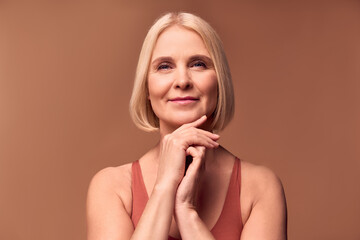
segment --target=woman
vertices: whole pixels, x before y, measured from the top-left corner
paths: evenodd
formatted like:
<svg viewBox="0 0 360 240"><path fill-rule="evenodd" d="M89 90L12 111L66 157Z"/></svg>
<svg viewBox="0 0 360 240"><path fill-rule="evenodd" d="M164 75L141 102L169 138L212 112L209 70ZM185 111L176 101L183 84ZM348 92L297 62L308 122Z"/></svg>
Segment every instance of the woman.
<svg viewBox="0 0 360 240"><path fill-rule="evenodd" d="M212 133L224 128L233 116L234 106L233 92L230 73L221 42L216 33L205 21L198 17L187 13L169 13L158 19L149 31L145 39L139 59L134 87L130 105L130 111L135 124L142 129L149 131L159 130L160 142L137 161L114 168L106 168L95 175L89 187L87 209L89 240L102 239L240 239L246 240L253 239L286 239L286 207L283 189L280 181L270 170L240 160L218 144L219 135ZM186 160L191 158L192 162L185 171Z"/></svg>

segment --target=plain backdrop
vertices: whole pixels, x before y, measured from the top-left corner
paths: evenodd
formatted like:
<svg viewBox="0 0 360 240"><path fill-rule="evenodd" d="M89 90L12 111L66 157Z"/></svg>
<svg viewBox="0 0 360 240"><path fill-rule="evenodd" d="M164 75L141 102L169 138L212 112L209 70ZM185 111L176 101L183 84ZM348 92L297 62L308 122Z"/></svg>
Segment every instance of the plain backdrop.
<svg viewBox="0 0 360 240"><path fill-rule="evenodd" d="M360 234L360 45L360 1L260 1L141 1L110 0L93 2L83 1L0 1L0 239L13 240L57 240L86 239L85 204L88 185L93 175L101 169L134 161L158 141L157 133L145 133L136 128L129 117L128 106L138 57L142 42L148 29L157 17L168 11L187 11L200 15L216 29L223 41L232 72L236 98L236 112L233 121L221 134L220 143L242 159L272 168L282 180L286 193L288 208L288 231L290 240L360 240Z"/></svg>

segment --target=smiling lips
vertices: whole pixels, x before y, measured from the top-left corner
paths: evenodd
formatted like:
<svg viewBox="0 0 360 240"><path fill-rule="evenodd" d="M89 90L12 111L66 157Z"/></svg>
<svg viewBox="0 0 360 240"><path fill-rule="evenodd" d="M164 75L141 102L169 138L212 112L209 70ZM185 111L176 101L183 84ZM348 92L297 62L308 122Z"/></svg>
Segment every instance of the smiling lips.
<svg viewBox="0 0 360 240"><path fill-rule="evenodd" d="M188 96L184 97L178 97L170 99L168 100L171 102L183 105L189 104L195 102L199 100L199 98Z"/></svg>

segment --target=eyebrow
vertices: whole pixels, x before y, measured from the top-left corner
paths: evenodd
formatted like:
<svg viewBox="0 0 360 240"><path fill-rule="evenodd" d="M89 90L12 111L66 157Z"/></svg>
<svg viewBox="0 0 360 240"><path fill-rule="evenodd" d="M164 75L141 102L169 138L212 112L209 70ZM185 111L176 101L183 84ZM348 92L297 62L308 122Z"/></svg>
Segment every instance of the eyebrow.
<svg viewBox="0 0 360 240"><path fill-rule="evenodd" d="M213 62L211 58L205 55L198 54L198 55L191 56L190 59L191 61L199 59L206 61L208 63L213 64Z"/></svg>
<svg viewBox="0 0 360 240"><path fill-rule="evenodd" d="M156 64L157 63L164 62L168 62L172 61L172 58L171 57L163 56L161 57L159 57L153 60L151 64L152 65Z"/></svg>
<svg viewBox="0 0 360 240"><path fill-rule="evenodd" d="M173 61L173 58L169 56L162 56L155 59L151 62L151 66L152 65L162 62L169 62ZM198 54L190 57L190 61L197 60L195 59L200 59L204 60L209 63L213 64L213 62L211 58L205 55L199 54Z"/></svg>

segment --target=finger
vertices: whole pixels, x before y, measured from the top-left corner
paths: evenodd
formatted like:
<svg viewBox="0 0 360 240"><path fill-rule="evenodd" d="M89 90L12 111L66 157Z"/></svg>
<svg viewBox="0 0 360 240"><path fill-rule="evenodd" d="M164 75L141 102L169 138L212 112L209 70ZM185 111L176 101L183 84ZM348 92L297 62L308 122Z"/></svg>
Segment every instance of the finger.
<svg viewBox="0 0 360 240"><path fill-rule="evenodd" d="M192 162L187 170L186 175L188 177L196 177L196 175L199 171L203 162L204 154L205 154L205 150L199 150L199 148L197 147L189 147L186 152L187 154L192 156L193 157L193 161ZM205 149L204 147L203 149Z"/></svg>
<svg viewBox="0 0 360 240"><path fill-rule="evenodd" d="M201 136L201 135L199 136L192 136L191 138L187 139L185 143L184 144L184 150L191 146L202 146L208 148L215 148L219 146L219 143L205 136Z"/></svg>
<svg viewBox="0 0 360 240"><path fill-rule="evenodd" d="M190 138L203 135L204 136L211 139L211 140L216 141L221 137L217 134L212 133L212 132L201 129L196 128L192 127L192 128L185 129L181 131L180 131L176 134L180 134L181 138L185 138L188 137Z"/></svg>
<svg viewBox="0 0 360 240"><path fill-rule="evenodd" d="M189 155L190 155L194 158L192 159L197 158L204 159L206 148L202 146L193 146L189 147L186 151L186 154Z"/></svg>
<svg viewBox="0 0 360 240"><path fill-rule="evenodd" d="M182 133L182 140L183 140L185 144L184 146L187 148L190 146L203 146L209 148L218 147L219 145L220 144L215 141L219 138L217 137L210 138L212 137L199 132L195 131L188 131L184 133Z"/></svg>
<svg viewBox="0 0 360 240"><path fill-rule="evenodd" d="M195 128L196 131L205 135L209 137L214 140L218 140L220 137L220 135L213 133L212 132L201 129Z"/></svg>
<svg viewBox="0 0 360 240"><path fill-rule="evenodd" d="M202 124L207 120L207 116L205 115L203 115L203 116L196 120L190 123L185 124L178 128L176 131L179 130L191 127L198 127Z"/></svg>

